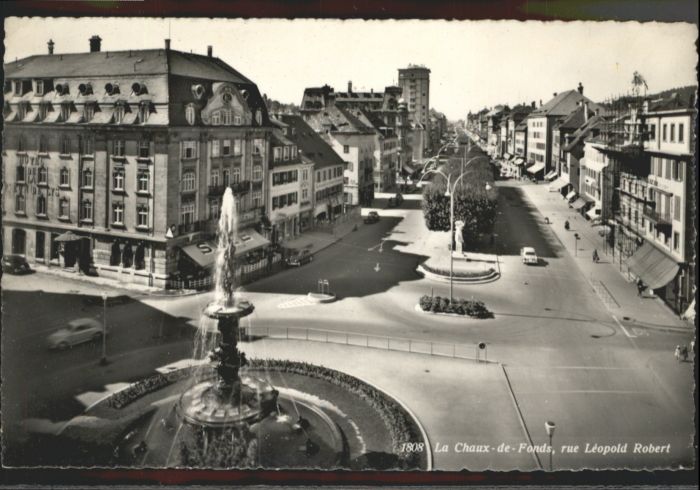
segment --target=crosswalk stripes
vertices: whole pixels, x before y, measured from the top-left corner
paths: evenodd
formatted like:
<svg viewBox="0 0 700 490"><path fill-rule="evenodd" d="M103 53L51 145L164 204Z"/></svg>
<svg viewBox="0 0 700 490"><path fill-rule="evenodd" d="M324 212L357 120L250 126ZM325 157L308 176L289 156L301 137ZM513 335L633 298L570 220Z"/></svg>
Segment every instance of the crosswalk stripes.
<svg viewBox="0 0 700 490"><path fill-rule="evenodd" d="M306 296L295 298L279 304L276 306L280 309L287 309L301 307L310 305L318 303L311 299Z"/></svg>

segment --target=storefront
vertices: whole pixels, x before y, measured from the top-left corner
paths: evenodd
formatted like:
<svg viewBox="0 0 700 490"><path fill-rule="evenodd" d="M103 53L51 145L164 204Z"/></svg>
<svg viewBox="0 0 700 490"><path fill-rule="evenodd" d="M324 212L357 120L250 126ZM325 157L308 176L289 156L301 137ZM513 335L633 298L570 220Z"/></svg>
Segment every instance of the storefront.
<svg viewBox="0 0 700 490"><path fill-rule="evenodd" d="M542 177L543 172L546 165L542 162L537 162L527 168L527 172L531 175L533 179L537 180Z"/></svg>

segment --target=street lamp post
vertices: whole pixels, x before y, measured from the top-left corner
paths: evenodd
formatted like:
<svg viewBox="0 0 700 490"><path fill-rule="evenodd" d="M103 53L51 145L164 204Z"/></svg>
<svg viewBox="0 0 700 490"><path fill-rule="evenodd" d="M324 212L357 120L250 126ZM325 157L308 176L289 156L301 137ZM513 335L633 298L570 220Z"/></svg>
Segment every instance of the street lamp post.
<svg viewBox="0 0 700 490"><path fill-rule="evenodd" d="M429 170L422 175L418 183L421 184L424 177L431 173L435 173L439 174L446 179L446 193L445 195L450 197L450 240L449 244L450 260L450 289L450 305L453 300L453 266L454 258L453 254L454 232L454 197L457 186L460 181L466 174L465 168L469 166L474 161L480 158L486 158L482 155L471 158L471 159L463 164L461 173L451 185L451 174L447 175L439 169L435 169ZM487 191L491 189L491 186L487 183L485 187Z"/></svg>
<svg viewBox="0 0 700 490"><path fill-rule="evenodd" d="M545 429L549 438L549 471L551 472L553 469L553 452L552 439L556 426L555 422L547 421L545 423Z"/></svg>
<svg viewBox="0 0 700 490"><path fill-rule="evenodd" d="M575 256L577 256L577 252L578 248L577 243L580 238L579 234L578 233L574 233L575 243Z"/></svg>
<svg viewBox="0 0 700 490"><path fill-rule="evenodd" d="M106 349L106 344L107 328L106 323L107 301L108 295L104 290L101 294L103 301L103 320L102 343L102 353L100 361L100 365L105 365L109 362L107 360Z"/></svg>

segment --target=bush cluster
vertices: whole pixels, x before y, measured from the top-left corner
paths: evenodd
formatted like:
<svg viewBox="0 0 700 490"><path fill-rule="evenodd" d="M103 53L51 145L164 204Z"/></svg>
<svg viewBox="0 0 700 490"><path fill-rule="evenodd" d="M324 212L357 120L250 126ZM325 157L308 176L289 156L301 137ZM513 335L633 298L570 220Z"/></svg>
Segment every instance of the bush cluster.
<svg viewBox="0 0 700 490"><path fill-rule="evenodd" d="M490 268L485 271L453 271L452 276L456 278L474 278L492 275L495 272L495 268ZM449 270L432 267L424 263L421 267L428 272L438 275L450 277L450 272Z"/></svg>
<svg viewBox="0 0 700 490"><path fill-rule="evenodd" d="M433 296L425 295L420 298L419 305L423 311L429 311L433 313L450 313L478 318L489 318L493 316L482 301L474 300L454 299L451 303L448 297Z"/></svg>
<svg viewBox="0 0 700 490"><path fill-rule="evenodd" d="M275 370L281 372L303 375L327 381L352 393L364 400L381 416L391 435L394 452L398 458L400 469L414 469L420 467L420 457L418 453L398 450L404 443L415 442L423 442L415 433L406 413L397 403L375 388L347 374L331 369L306 363L283 360L264 360L257 359L250 361L250 367Z"/></svg>
<svg viewBox="0 0 700 490"><path fill-rule="evenodd" d="M108 398L108 404L111 408L120 409L124 407L143 396L158 390L190 375L192 368L173 371L165 374L157 373L142 379L115 393Z"/></svg>

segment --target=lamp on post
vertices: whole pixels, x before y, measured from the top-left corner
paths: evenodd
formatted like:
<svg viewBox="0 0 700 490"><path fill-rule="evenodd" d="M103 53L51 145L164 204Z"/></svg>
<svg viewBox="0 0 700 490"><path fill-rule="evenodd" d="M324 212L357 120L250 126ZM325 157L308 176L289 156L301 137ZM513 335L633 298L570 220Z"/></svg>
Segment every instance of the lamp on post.
<svg viewBox="0 0 700 490"><path fill-rule="evenodd" d="M550 421L545 421L545 429L549 439L549 471L551 472L553 469L553 451L552 440L554 432L556 427L555 423Z"/></svg>
<svg viewBox="0 0 700 490"><path fill-rule="evenodd" d="M102 342L102 353L101 358L99 364L103 366L108 364L106 352L106 345L107 327L106 322L107 302L108 296L106 291L102 291L101 296L103 300L103 319Z"/></svg>
<svg viewBox="0 0 700 490"><path fill-rule="evenodd" d="M439 169L432 169L424 173L418 183L419 188L425 175L432 173L436 173L442 176L446 181L446 189L445 196L450 198L450 240L449 244L450 258L450 305L453 300L453 252L454 232L454 197L457 186L461 179L465 176L467 172L464 169L459 176L455 179L454 183L451 183L451 174L447 175ZM462 166L462 170L469 166L472 162L480 158L485 158L485 156L481 155L472 158ZM487 182L485 188L488 192L492 188Z"/></svg>
<svg viewBox="0 0 700 490"><path fill-rule="evenodd" d="M574 233L575 243L575 256L577 256L577 252L578 248L577 244L580 237L578 233Z"/></svg>

